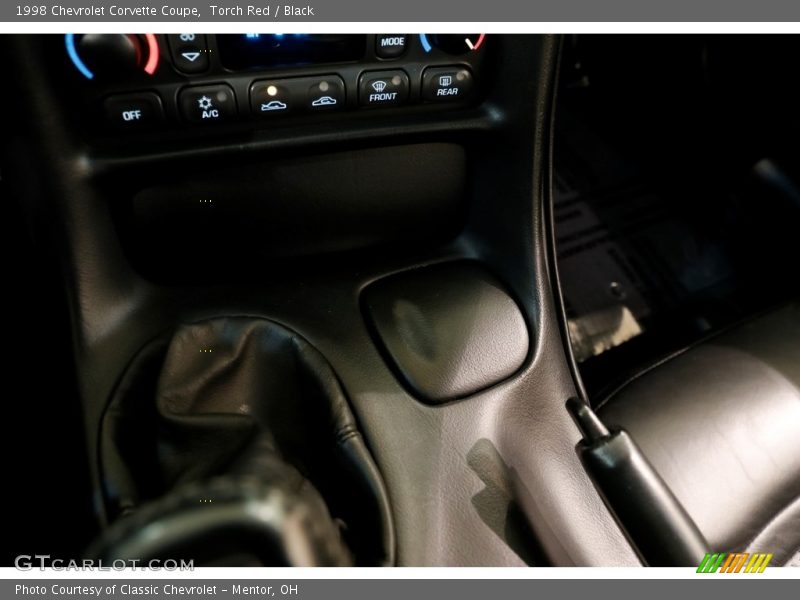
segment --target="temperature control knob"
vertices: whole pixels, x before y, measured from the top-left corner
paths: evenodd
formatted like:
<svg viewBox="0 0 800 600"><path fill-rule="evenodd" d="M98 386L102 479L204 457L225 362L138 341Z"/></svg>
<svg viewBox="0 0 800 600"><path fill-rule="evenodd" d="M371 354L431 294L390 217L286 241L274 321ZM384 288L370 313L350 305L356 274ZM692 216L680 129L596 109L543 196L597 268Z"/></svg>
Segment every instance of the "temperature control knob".
<svg viewBox="0 0 800 600"><path fill-rule="evenodd" d="M476 34L420 34L420 40L426 52L430 52L435 47L451 55L461 55L476 51L483 45L486 35L482 33Z"/></svg>
<svg viewBox="0 0 800 600"><path fill-rule="evenodd" d="M67 34L65 38L67 52L75 67L88 79L100 78L107 79L124 79L134 73L143 72L152 75L158 66L159 56L158 43L154 34L87 34L81 35Z"/></svg>

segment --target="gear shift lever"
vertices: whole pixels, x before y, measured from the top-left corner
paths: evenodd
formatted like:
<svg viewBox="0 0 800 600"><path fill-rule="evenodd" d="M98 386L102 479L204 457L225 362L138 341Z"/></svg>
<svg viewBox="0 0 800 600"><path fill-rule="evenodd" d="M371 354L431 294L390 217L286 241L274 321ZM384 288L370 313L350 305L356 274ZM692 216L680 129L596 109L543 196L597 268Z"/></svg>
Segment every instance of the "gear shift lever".
<svg viewBox="0 0 800 600"><path fill-rule="evenodd" d="M241 552L263 564L336 564L383 565L392 563L394 542L388 501L380 475L365 445L338 380L326 360L299 335L269 320L232 316L183 325L173 335L154 342L137 355L110 402L101 429L101 466L107 511L114 523L97 547L96 553L141 558L147 554L193 556L214 562ZM214 550L210 556L198 556L200 549Z"/></svg>

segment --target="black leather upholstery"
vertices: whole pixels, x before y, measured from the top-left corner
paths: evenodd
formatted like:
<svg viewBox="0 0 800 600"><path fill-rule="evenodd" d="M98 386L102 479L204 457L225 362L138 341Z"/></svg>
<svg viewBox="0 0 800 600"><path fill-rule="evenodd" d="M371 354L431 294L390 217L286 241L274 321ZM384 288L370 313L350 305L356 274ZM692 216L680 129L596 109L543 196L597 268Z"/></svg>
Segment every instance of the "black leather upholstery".
<svg viewBox="0 0 800 600"><path fill-rule="evenodd" d="M775 553L774 564L786 564L800 548L800 305L794 304L754 320L689 349L636 377L602 403L599 413L608 426L626 428L696 522L713 549L720 551L749 550Z"/></svg>

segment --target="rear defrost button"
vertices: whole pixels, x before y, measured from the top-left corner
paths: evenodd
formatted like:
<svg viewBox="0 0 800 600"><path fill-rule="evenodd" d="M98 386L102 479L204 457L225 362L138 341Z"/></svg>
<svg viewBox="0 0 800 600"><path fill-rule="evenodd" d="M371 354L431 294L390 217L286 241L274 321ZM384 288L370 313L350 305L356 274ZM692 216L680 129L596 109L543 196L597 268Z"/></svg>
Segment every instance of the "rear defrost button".
<svg viewBox="0 0 800 600"><path fill-rule="evenodd" d="M472 90L474 80L471 72L468 68L461 66L453 66L449 67L435 67L426 69L423 75L422 94L424 100L434 102L452 102L465 99Z"/></svg>

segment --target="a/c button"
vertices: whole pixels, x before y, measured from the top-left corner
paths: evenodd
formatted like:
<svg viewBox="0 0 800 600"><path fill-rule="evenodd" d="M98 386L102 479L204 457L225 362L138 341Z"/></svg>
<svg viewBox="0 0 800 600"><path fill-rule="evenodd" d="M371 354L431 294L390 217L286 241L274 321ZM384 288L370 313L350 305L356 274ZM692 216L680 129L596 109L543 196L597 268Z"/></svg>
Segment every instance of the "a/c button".
<svg viewBox="0 0 800 600"><path fill-rule="evenodd" d="M178 99L181 111L185 119L190 122L208 124L225 122L236 117L236 99L233 91L228 85L221 84L186 88L181 91Z"/></svg>
<svg viewBox="0 0 800 600"><path fill-rule="evenodd" d="M163 122L164 118L164 112L160 97L154 92L143 92L134 94L118 95L108 97L103 104L106 122L113 127L123 130L136 130L147 129Z"/></svg>

